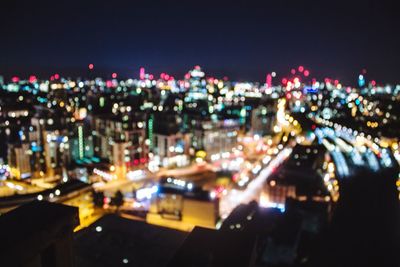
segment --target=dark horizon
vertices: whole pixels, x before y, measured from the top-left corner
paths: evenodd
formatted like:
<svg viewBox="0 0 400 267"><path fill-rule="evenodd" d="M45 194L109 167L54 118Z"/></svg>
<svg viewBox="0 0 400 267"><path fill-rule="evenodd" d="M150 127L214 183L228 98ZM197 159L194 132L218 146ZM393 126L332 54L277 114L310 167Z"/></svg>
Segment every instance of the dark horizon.
<svg viewBox="0 0 400 267"><path fill-rule="evenodd" d="M227 76L234 80L247 80L263 82L267 72L276 71L280 76L289 74L291 68L303 65L310 69L312 77L320 78L329 77L341 80L345 84L355 85L358 75L363 69L367 70L367 79L374 79L380 84L399 82L400 68L398 64L400 58L398 29L400 20L396 14L395 4L388 1L336 1L330 4L315 1L259 3L255 1L240 1L234 4L223 1L213 3L208 1L194 2L174 1L164 4L155 1L144 3L117 1L111 3L63 1L56 3L45 1L38 3L23 1L6 1L2 6L1 22L3 39L0 43L0 74L8 78L13 75L25 77L34 74L44 79L55 73L71 77L85 76L89 62L95 64L95 70L103 77L117 71L121 77L137 77L140 66L152 73L168 72L180 78L184 73L195 65L201 65L208 75L219 77Z"/></svg>

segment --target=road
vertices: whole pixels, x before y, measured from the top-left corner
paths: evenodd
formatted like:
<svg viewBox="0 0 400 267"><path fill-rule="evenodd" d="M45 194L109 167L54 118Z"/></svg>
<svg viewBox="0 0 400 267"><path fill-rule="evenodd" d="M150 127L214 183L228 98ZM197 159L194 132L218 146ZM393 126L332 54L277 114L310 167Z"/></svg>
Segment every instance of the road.
<svg viewBox="0 0 400 267"><path fill-rule="evenodd" d="M265 168L261 170L258 176L250 182L246 188L242 191L234 189L228 190L226 194L223 194L220 200L220 214L221 218L225 219L231 212L234 208L240 204L245 204L250 202L253 200L258 200L262 190L264 184L268 178L273 172L291 153L292 150L289 146L278 153L275 158L273 158Z"/></svg>

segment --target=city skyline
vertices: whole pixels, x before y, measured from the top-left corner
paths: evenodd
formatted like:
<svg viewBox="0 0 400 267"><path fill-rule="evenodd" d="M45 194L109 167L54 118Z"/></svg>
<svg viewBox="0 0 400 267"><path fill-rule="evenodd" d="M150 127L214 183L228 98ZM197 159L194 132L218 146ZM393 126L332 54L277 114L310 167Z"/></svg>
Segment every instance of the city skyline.
<svg viewBox="0 0 400 267"><path fill-rule="evenodd" d="M0 266L75 267L143 266L148 267L205 266L272 267L343 267L366 266L399 267L398 246L400 238L400 17L394 1L379 0L297 1L288 0L270 1L179 1L89 1L19 1L5 0L0 5L0 239Z"/></svg>

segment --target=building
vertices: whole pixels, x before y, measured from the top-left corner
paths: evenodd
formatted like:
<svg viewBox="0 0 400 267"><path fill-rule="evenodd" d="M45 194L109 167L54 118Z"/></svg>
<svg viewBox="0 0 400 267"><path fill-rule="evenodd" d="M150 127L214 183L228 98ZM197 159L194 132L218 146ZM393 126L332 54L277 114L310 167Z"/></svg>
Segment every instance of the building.
<svg viewBox="0 0 400 267"><path fill-rule="evenodd" d="M263 104L252 110L251 117L251 131L255 134L257 134L261 136L267 135L271 135L273 132L273 128L276 122L276 117L277 107L275 101L271 100Z"/></svg>
<svg viewBox="0 0 400 267"><path fill-rule="evenodd" d="M205 158L209 160L215 155L221 155L225 153L231 153L233 148L237 146L238 142L237 137L239 133L240 129L240 125L238 121L232 119L220 120L216 121L208 120L193 120L193 127L191 139L191 146L194 150L196 154L199 151L205 151Z"/></svg>
<svg viewBox="0 0 400 267"><path fill-rule="evenodd" d="M301 201L331 202L330 194L324 183L323 170L323 165L326 158L325 157L326 149L320 145L305 146L301 145L296 145L293 149L291 156L287 159L283 165L279 167L269 179L265 186L262 194L260 198L260 205L264 207L280 208L284 212L287 199L295 199Z"/></svg>
<svg viewBox="0 0 400 267"><path fill-rule="evenodd" d="M18 179L24 179L31 178L32 174L31 170L32 171L30 162L31 156L29 152L30 151L30 147L29 143L24 143L20 144L9 144L8 153L8 163L10 167L11 177Z"/></svg>
<svg viewBox="0 0 400 267"><path fill-rule="evenodd" d="M119 116L97 115L92 117L93 132L94 140L94 151L95 155L104 161L109 163L117 169L119 174L118 177L124 177L128 171L133 170L144 164L148 161L148 144L146 144L146 123L142 119L137 120L129 119L128 115Z"/></svg>
<svg viewBox="0 0 400 267"><path fill-rule="evenodd" d="M70 267L74 266L73 241L73 230L79 223L78 212L78 208L47 202L43 202L35 201L0 216L0 227L7 230L0 233L1 240L8 240L0 245L0 252L1 262L3 266L27 266L50 267Z"/></svg>

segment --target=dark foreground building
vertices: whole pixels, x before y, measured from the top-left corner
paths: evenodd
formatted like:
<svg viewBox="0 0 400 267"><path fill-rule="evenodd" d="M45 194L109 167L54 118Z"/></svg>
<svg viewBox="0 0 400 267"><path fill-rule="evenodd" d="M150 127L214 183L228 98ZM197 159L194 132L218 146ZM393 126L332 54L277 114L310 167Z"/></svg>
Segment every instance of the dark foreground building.
<svg viewBox="0 0 400 267"><path fill-rule="evenodd" d="M53 203L35 201L8 212L7 214L0 216L0 225L1 229L0 234L0 266L9 267L68 267L73 266L74 256L72 244L73 236L73 229L79 225L79 219L78 208Z"/></svg>

